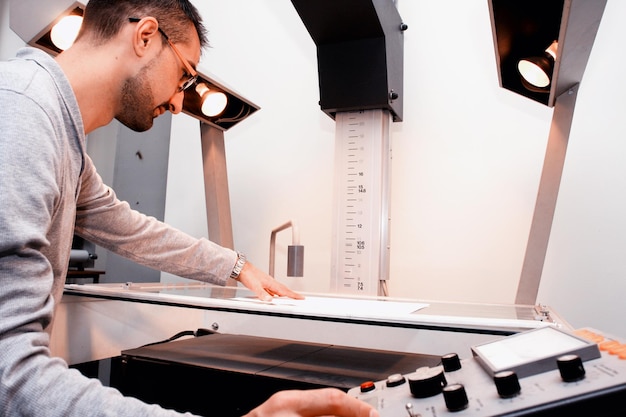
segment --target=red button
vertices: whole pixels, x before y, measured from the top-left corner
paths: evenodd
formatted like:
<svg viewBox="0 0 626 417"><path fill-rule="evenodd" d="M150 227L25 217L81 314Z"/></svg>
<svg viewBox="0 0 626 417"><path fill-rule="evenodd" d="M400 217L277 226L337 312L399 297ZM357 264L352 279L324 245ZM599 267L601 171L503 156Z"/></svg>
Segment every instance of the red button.
<svg viewBox="0 0 626 417"><path fill-rule="evenodd" d="M360 386L360 391L363 393L371 391L375 389L375 385L373 381L369 381L362 383Z"/></svg>

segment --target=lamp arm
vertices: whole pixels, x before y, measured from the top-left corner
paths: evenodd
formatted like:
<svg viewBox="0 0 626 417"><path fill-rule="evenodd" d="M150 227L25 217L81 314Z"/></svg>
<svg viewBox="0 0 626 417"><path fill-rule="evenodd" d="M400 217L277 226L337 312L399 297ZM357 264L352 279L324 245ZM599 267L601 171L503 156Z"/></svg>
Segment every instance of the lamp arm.
<svg viewBox="0 0 626 417"><path fill-rule="evenodd" d="M556 207L573 118L579 84L577 84L556 98L550 131L533 215L530 227L528 240L515 300L516 304L534 305L536 303Z"/></svg>

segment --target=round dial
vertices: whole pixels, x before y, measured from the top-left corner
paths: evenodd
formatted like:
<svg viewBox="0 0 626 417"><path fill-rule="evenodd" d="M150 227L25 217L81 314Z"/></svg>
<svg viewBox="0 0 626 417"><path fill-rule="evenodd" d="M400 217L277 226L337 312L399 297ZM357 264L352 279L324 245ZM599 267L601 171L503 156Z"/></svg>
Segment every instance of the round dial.
<svg viewBox="0 0 626 417"><path fill-rule="evenodd" d="M443 388L443 393L446 406L450 411L459 411L464 409L468 407L469 402L464 385L456 383L454 384L450 384Z"/></svg>
<svg viewBox="0 0 626 417"><path fill-rule="evenodd" d="M438 394L442 392L442 388L447 384L444 374L443 369L439 367L435 368L420 368L413 374L408 377L411 394L417 398L427 398Z"/></svg>
<svg viewBox="0 0 626 417"><path fill-rule="evenodd" d="M583 366L582 361L578 355L573 354L570 354L559 357L557 360L557 364L563 381L568 382L573 382L578 381L584 379L585 375L585 370Z"/></svg>
<svg viewBox="0 0 626 417"><path fill-rule="evenodd" d="M501 398L510 398L518 395L521 391L521 389L517 375L515 372L509 370L505 371L502 371L495 374L493 379L498 393Z"/></svg>

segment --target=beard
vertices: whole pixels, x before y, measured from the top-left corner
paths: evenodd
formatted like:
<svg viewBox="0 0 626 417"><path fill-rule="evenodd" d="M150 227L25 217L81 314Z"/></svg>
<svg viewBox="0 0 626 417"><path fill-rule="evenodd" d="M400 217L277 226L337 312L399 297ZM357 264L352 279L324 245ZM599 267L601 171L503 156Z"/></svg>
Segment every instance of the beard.
<svg viewBox="0 0 626 417"><path fill-rule="evenodd" d="M147 75L152 63L149 63L135 76L126 80L122 88L121 103L121 111L117 114L115 118L127 127L137 132L143 132L149 130L153 125L155 107L153 105L153 93ZM162 104L167 109L170 107L166 104Z"/></svg>

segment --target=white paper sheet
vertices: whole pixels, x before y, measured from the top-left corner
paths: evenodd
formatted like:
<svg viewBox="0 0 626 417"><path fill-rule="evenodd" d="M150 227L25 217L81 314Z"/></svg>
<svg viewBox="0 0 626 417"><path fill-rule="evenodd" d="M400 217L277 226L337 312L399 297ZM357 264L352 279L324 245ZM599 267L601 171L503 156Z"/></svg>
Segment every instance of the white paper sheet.
<svg viewBox="0 0 626 417"><path fill-rule="evenodd" d="M288 298L276 297L271 302L266 302L250 297L237 297L232 300L266 304L283 307L286 311L290 309L296 312L317 312L325 315L329 315L353 317L376 317L380 318L389 317L400 317L409 315L416 311L428 306L428 304L411 302L404 302L380 300L349 299L343 298L307 297L303 300L296 300Z"/></svg>

